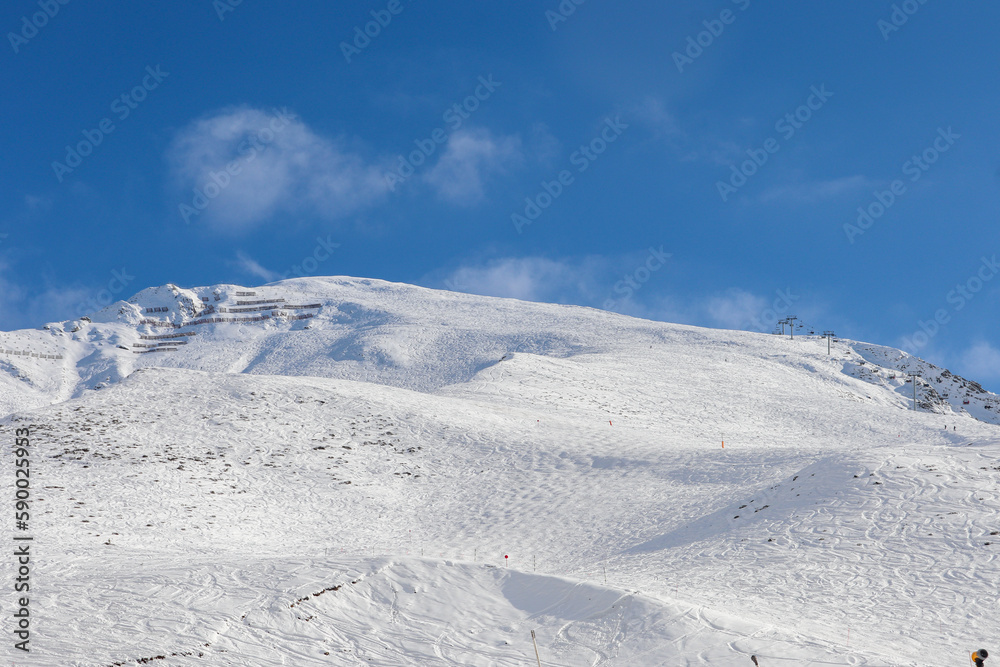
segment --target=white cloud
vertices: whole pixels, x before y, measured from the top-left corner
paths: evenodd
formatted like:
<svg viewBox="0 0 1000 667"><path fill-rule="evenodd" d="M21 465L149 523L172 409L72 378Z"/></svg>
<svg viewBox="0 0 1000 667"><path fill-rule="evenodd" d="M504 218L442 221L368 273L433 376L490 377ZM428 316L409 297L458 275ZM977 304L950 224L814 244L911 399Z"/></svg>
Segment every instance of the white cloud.
<svg viewBox="0 0 1000 667"><path fill-rule="evenodd" d="M452 272L444 282L449 289L488 296L506 297L532 301L558 301L568 287L576 287L571 291L579 291L579 284L583 277L581 267L573 265L567 261L557 261L539 257L506 258L489 261L484 265L462 267Z"/></svg>
<svg viewBox="0 0 1000 667"><path fill-rule="evenodd" d="M711 297L705 302L705 312L712 323L716 326L727 329L740 329L744 328L755 319L760 319L762 313L769 308L769 300L741 289L733 288L722 294Z"/></svg>
<svg viewBox="0 0 1000 667"><path fill-rule="evenodd" d="M552 134L544 123L537 123L532 126L527 143L528 147L525 153L531 156L531 158L539 164L546 166L551 166L562 157L562 149L559 140Z"/></svg>
<svg viewBox="0 0 1000 667"><path fill-rule="evenodd" d="M242 251L238 251L235 264L239 269L248 274L260 278L266 282L275 282L283 277L279 274L266 268Z"/></svg>
<svg viewBox="0 0 1000 667"><path fill-rule="evenodd" d="M653 131L655 138L662 138L681 134L675 118L667 111L666 106L662 100L652 97L648 97L631 109L631 116L641 123L649 127Z"/></svg>
<svg viewBox="0 0 1000 667"><path fill-rule="evenodd" d="M676 157L679 161L701 163L727 167L745 158L746 147L734 141L713 136L692 135L669 109L667 103L661 98L649 96L639 101L623 106L622 115L634 121L649 130L655 140L662 141ZM696 129L699 123L688 120L684 124Z"/></svg>
<svg viewBox="0 0 1000 667"><path fill-rule="evenodd" d="M961 374L972 379L995 380L1000 379L1000 351L984 340L976 343L962 353L960 360L962 367Z"/></svg>
<svg viewBox="0 0 1000 667"><path fill-rule="evenodd" d="M761 194L760 199L764 204L779 201L803 204L810 204L846 194L850 194L873 186L873 182L861 175L855 175L834 179L785 185L770 188Z"/></svg>
<svg viewBox="0 0 1000 667"><path fill-rule="evenodd" d="M89 289L83 287L76 286L72 287L50 287L40 295L30 300L27 310L27 318L37 326L41 322L59 321L76 318L99 310L107 305L98 300L103 288ZM111 302L127 298L131 295L122 293L112 296Z"/></svg>
<svg viewBox="0 0 1000 667"><path fill-rule="evenodd" d="M427 174L424 180L435 189L441 198L451 203L461 205L473 205L483 201L485 194L485 181L491 176L505 172L511 166L522 162L524 157L520 138L516 136L494 137L488 130L458 130L450 136L439 161Z"/></svg>
<svg viewBox="0 0 1000 667"><path fill-rule="evenodd" d="M652 249L616 256L591 256L554 259L534 256L500 258L482 262L469 262L447 273L442 272L425 277L422 283L451 290L488 296L506 297L539 302L573 304L611 310L618 313L648 319L727 329L771 332L780 319L796 313L800 324L810 327L830 320L827 308L811 299L804 303L804 295L785 287L770 294L759 294L739 288L733 288L707 295L679 294L674 291L672 277L677 271L672 259L651 271L646 271L660 262L649 262Z"/></svg>
<svg viewBox="0 0 1000 667"><path fill-rule="evenodd" d="M43 213L48 212L51 208L54 200L50 197L42 196L37 196L26 194L24 198L25 207L29 213Z"/></svg>
<svg viewBox="0 0 1000 667"><path fill-rule="evenodd" d="M387 187L379 169L345 148L343 142L319 136L293 114L286 111L271 114L257 109L242 107L218 112L196 121L179 131L168 150L167 158L180 193L179 212L190 223L204 222L222 230L241 231L259 225L278 213L306 213L331 218L345 216L375 202L386 194ZM226 173L228 165L235 165L239 173Z"/></svg>
<svg viewBox="0 0 1000 667"><path fill-rule="evenodd" d="M88 304L93 301L100 289L93 290L78 286L68 286L58 287L50 284L38 291L32 291L25 285L11 278L16 272L12 265L0 259L0 330L6 331L27 328L35 328L49 322L73 319L92 311Z"/></svg>
<svg viewBox="0 0 1000 667"><path fill-rule="evenodd" d="M661 258L650 265L650 249L632 253L610 256L593 255L555 259L535 256L498 258L486 261L469 262L446 274L432 275L425 279L425 284L443 285L446 289L489 296L507 297L539 302L570 304L609 309L619 313L654 318L656 313L645 306L648 302L662 299L662 293L669 283L666 270L661 274L656 273L668 265ZM640 280L635 281L637 269L642 271Z"/></svg>

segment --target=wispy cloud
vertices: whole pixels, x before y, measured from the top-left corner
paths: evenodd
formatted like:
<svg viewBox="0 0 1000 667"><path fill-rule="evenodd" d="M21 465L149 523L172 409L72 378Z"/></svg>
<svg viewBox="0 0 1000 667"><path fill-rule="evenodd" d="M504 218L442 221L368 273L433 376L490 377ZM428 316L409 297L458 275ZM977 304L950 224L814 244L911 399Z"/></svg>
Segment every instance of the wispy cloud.
<svg viewBox="0 0 1000 667"><path fill-rule="evenodd" d="M968 377L985 381L991 381L995 384L1000 378L1000 351L987 341L978 341L961 353L959 360L961 374Z"/></svg>
<svg viewBox="0 0 1000 667"><path fill-rule="evenodd" d="M232 263L244 273L260 278L266 282L273 282L281 279L281 275L264 267L258 262L242 251L238 251L236 261Z"/></svg>
<svg viewBox="0 0 1000 667"><path fill-rule="evenodd" d="M168 150L167 157L180 198L179 209L186 205L195 211L185 217L226 231L237 232L256 227L279 213L306 213L327 218L343 217L373 203L385 195L387 190L379 168L346 148L344 141L320 136L289 112L268 113L258 109L241 107L216 112L192 123L178 132Z"/></svg>
<svg viewBox="0 0 1000 667"><path fill-rule="evenodd" d="M527 143L526 153L539 164L546 166L550 166L563 156L560 142L550 131L547 125L543 123L535 123L531 129Z"/></svg>
<svg viewBox="0 0 1000 667"><path fill-rule="evenodd" d="M648 96L636 102L622 106L622 115L632 119L651 133L653 139L660 141L682 162L699 163L711 165L728 166L744 157L745 147L727 137L718 137L709 132L697 132L699 124L691 119L682 119L670 111L667 103L663 99L653 96ZM746 119L740 124L746 124Z"/></svg>
<svg viewBox="0 0 1000 667"><path fill-rule="evenodd" d="M563 302L580 303L582 299L591 299L599 279L594 273L596 259L570 260L554 260L541 257L524 257L495 259L482 264L465 265L451 272L442 282L446 287L453 290L488 296L506 297L532 301Z"/></svg>
<svg viewBox="0 0 1000 667"><path fill-rule="evenodd" d="M865 177L860 175L839 178L783 185L770 188L760 195L760 201L764 203L784 202L799 204L811 204L844 195L851 194L870 187L874 187L874 183Z"/></svg>
<svg viewBox="0 0 1000 667"><path fill-rule="evenodd" d="M628 116L634 118L636 122L649 128L656 138L662 138L675 136L681 134L676 118L667 110L666 105L662 100L654 97L648 97L627 110Z"/></svg>
<svg viewBox="0 0 1000 667"><path fill-rule="evenodd" d="M88 289L79 285L56 286L50 284L37 291L30 290L29 287L16 279L17 272L12 264L0 258L0 330L6 331L27 328L35 328L47 322L60 321L77 318L84 312L90 312L84 308L84 304L95 297L101 288Z"/></svg>
<svg viewBox="0 0 1000 667"><path fill-rule="evenodd" d="M485 198L485 182L491 176L504 173L511 167L522 163L524 159L521 139L517 136L495 136L486 129L459 130L451 135L440 159L427 175L424 180L432 186L441 198L453 204L462 205L472 205L480 203Z"/></svg>
<svg viewBox="0 0 1000 667"><path fill-rule="evenodd" d="M704 313L712 325L727 329L743 329L756 318L759 319L761 315L769 306L769 301L762 296L756 295L741 289L734 288L708 298L704 303Z"/></svg>
<svg viewBox="0 0 1000 667"><path fill-rule="evenodd" d="M30 214L39 213L46 213L51 209L53 202L53 198L46 196L37 196L29 194L26 194L24 198L25 208Z"/></svg>
<svg viewBox="0 0 1000 667"><path fill-rule="evenodd" d="M425 278L424 283L454 291L542 302L571 304L602 308L610 301L614 302L614 312L648 319L738 330L771 330L779 316L787 315L793 304L799 306L799 296L785 290L763 295L735 288L704 295L679 295L674 291L669 268L653 277L650 272L636 273L637 268L647 267L648 251L614 256L591 256L554 259L535 256L502 258L468 262L456 269ZM804 309L803 317L811 322L822 318L816 307ZM647 279L641 283L637 277Z"/></svg>

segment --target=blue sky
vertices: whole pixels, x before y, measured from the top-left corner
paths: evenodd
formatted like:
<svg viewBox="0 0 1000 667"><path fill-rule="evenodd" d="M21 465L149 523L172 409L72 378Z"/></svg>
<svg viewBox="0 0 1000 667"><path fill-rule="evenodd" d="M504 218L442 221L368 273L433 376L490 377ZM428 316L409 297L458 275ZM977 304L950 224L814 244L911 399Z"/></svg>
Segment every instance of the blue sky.
<svg viewBox="0 0 1000 667"><path fill-rule="evenodd" d="M718 0L714 2L452 2L264 3L259 0L86 4L76 0L11 0L0 15L3 85L0 186L0 329L22 328L74 317L113 297L122 299L149 285L258 284L293 275L353 275L487 294L586 305L662 320L728 328L772 330L777 316L795 315L819 330L901 347L1000 389L996 223L1000 196L996 30L1000 8L984 3Z"/></svg>

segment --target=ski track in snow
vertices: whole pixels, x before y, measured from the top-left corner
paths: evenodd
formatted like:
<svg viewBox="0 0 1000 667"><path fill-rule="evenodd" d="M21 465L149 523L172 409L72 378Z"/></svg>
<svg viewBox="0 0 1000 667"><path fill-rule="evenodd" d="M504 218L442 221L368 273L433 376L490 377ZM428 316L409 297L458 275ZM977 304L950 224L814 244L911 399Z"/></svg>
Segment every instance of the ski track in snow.
<svg viewBox="0 0 1000 667"><path fill-rule="evenodd" d="M764 665L938 665L961 660L995 633L1000 533L999 440L994 426L962 415L964 399L987 421L994 396L890 348L841 341L828 356L825 343L653 323L582 309L437 293L372 281L324 279L279 283L290 303L325 303L313 321L205 326L176 353L134 354L116 346L138 340L136 324L111 307L93 323L62 323L46 331L3 334L26 346L65 341L64 361L15 357L0 372L1 439L26 423L32 426L36 566L32 665L102 666L153 658L164 665L534 665L533 630L545 665L633 666L743 664L755 653ZM919 367L937 391L936 414L909 412L902 367ZM202 293L157 287L134 298L137 309L168 304L178 318Z"/></svg>

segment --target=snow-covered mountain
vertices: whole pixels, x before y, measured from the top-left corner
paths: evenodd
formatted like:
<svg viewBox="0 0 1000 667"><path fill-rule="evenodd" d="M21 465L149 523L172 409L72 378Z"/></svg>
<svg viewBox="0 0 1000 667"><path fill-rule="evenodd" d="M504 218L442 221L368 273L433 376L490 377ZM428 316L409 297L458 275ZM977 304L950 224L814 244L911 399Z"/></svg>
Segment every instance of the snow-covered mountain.
<svg viewBox="0 0 1000 667"><path fill-rule="evenodd" d="M911 408L913 394L908 372L919 372L918 401L920 409L947 415L967 414L988 423L1000 423L1000 398L975 384L896 349L842 340L827 357L825 339L805 335L792 345L775 336L710 330L634 319L592 309L481 297L372 280L344 278L293 279L254 289L230 285L185 289L172 285L150 288L80 320L49 324L37 331L0 332L0 413L78 397L90 389L101 389L143 368L180 368L213 372L324 377L365 381L428 392L467 382L508 355L525 354L554 359L588 359L637 349L648 364L678 356L698 355L700 367L724 374L728 362L724 349L756 357L821 375L845 374L865 382L846 384L859 399Z"/></svg>
<svg viewBox="0 0 1000 667"><path fill-rule="evenodd" d="M261 287L151 288L84 319L0 335L0 439L27 425L33 433L36 538L40 550L34 664L79 665L133 664L160 656L175 665L527 665L535 662L530 630L535 630L543 665L749 664L754 653L762 664L933 665L963 660L995 630L1000 503L997 416L1000 398L973 383L895 349L844 340L774 336L643 321L596 310L473 296L371 280L324 278L290 280ZM916 412L909 373L919 373Z"/></svg>

